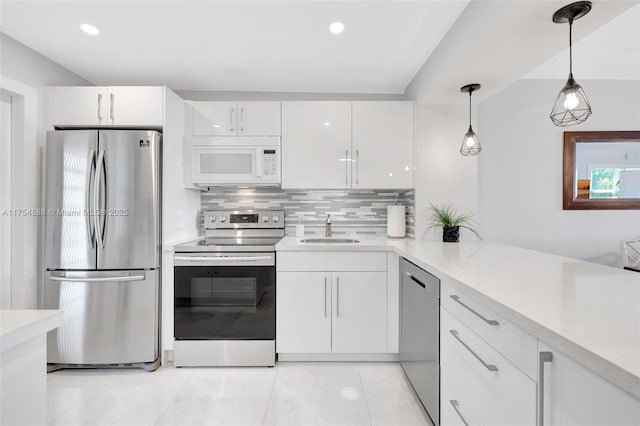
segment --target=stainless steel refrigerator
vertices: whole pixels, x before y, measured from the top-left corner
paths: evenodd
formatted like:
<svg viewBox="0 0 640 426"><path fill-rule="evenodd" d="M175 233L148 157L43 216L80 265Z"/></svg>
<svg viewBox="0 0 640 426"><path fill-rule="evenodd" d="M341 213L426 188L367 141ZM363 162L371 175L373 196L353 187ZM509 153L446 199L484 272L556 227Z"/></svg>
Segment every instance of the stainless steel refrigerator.
<svg viewBox="0 0 640 426"><path fill-rule="evenodd" d="M159 321L160 207L161 134L155 131L133 130L66 130L47 132L45 199L46 210L45 229L45 274L42 292L43 308L63 310L63 324L48 334L48 363L74 367L105 365L139 365L148 369L155 369L158 363Z"/></svg>

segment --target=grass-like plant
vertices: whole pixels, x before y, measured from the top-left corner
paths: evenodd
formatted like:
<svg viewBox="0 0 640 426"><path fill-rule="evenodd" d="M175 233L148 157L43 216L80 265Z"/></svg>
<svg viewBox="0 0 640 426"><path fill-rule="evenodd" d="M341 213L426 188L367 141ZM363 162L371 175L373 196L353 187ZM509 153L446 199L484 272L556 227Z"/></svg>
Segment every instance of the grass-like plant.
<svg viewBox="0 0 640 426"><path fill-rule="evenodd" d="M468 213L459 213L458 209L452 205L448 203L438 206L430 202L432 213L430 221L430 225L427 230L437 227L449 228L452 227L457 227L466 229L472 232L481 240L481 237L475 228L475 223L472 214Z"/></svg>

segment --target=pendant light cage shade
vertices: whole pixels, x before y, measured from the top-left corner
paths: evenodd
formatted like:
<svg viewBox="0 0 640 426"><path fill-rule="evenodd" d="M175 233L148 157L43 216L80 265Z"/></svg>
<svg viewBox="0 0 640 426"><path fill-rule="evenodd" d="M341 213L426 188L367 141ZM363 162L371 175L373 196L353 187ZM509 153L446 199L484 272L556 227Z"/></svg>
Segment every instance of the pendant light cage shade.
<svg viewBox="0 0 640 426"><path fill-rule="evenodd" d="M569 77L566 84L560 91L553 106L550 117L554 125L558 127L564 127L576 125L584 122L591 116L592 112L590 103L582 87L573 79L572 40L572 29L574 21L586 15L592 9L592 3L589 1L578 1L567 5L557 10L552 17L553 22L560 24L569 23Z"/></svg>
<svg viewBox="0 0 640 426"><path fill-rule="evenodd" d="M558 95L551 112L550 117L554 125L560 127L566 127L576 125L582 123L587 120L592 113L592 109L587 96L582 87L574 81L571 75L568 81Z"/></svg>
<svg viewBox="0 0 640 426"><path fill-rule="evenodd" d="M464 156L474 156L479 155L482 150L482 147L479 141L477 136L470 126L466 134L464 135L462 144L460 149L460 153Z"/></svg>
<svg viewBox="0 0 640 426"><path fill-rule="evenodd" d="M460 89L462 93L469 93L469 126L468 130L464 136L460 150L460 154L464 156L477 156L482 151L482 147L475 132L473 130L471 124L471 97L473 92L480 89L481 85L477 83L472 83L464 86Z"/></svg>

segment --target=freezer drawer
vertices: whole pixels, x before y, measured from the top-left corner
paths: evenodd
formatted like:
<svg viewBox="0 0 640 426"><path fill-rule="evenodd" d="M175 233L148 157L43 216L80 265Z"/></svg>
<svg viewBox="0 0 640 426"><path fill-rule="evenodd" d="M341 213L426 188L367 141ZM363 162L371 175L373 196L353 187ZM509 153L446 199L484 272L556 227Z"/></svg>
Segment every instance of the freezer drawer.
<svg viewBox="0 0 640 426"><path fill-rule="evenodd" d="M158 272L154 270L130 270L126 271L52 271L47 273L44 289L44 304L46 309L61 309L63 313L63 324L48 334L48 362L58 364L114 364L154 362L158 357Z"/></svg>

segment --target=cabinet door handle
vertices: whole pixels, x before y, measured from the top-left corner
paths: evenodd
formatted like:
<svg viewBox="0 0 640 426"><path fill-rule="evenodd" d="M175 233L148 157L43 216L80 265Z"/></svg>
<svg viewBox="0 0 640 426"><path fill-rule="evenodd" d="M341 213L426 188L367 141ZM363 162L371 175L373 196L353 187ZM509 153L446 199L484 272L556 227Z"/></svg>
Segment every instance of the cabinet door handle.
<svg viewBox="0 0 640 426"><path fill-rule="evenodd" d="M114 112L115 96L112 92L110 95L110 104L109 106L110 108L109 112L110 116L111 121L112 119L112 123L113 125L114 117Z"/></svg>
<svg viewBox="0 0 640 426"><path fill-rule="evenodd" d="M345 185L348 185L348 177L349 159L349 149L345 150Z"/></svg>
<svg viewBox="0 0 640 426"><path fill-rule="evenodd" d="M99 121L101 121L103 117L102 118L101 110L101 106L103 95L100 93L98 93L97 100L98 107L97 112L97 117Z"/></svg>
<svg viewBox="0 0 640 426"><path fill-rule="evenodd" d="M481 319L486 323L493 326L498 326L499 322L495 320L488 319L461 301L457 295L450 295L451 300L452 299L474 314Z"/></svg>
<svg viewBox="0 0 640 426"><path fill-rule="evenodd" d="M359 149L356 149L356 185L359 185Z"/></svg>
<svg viewBox="0 0 640 426"><path fill-rule="evenodd" d="M471 349L459 336L459 332L456 330L449 330L450 334L461 344L489 371L495 372L500 371L496 365L486 363L486 362Z"/></svg>
<svg viewBox="0 0 640 426"><path fill-rule="evenodd" d="M230 131L233 132L234 132L233 122L234 108L231 108L230 111Z"/></svg>
<svg viewBox="0 0 640 426"><path fill-rule="evenodd" d="M339 277L336 277L336 291L337 289L336 296L336 316L339 317L340 315L340 303L339 299L340 293L340 282Z"/></svg>
<svg viewBox="0 0 640 426"><path fill-rule="evenodd" d="M459 404L457 400L450 400L449 402L453 407L455 411L459 417L462 421L465 426L469 426L469 424L464 417L459 407Z"/></svg>
<svg viewBox="0 0 640 426"><path fill-rule="evenodd" d="M327 316L327 278L325 275L324 280L324 313L325 319Z"/></svg>
<svg viewBox="0 0 640 426"><path fill-rule="evenodd" d="M538 396L537 419L537 426L544 426L544 368L545 363L551 363L553 360L553 356L552 352L543 351L539 353L538 378Z"/></svg>
<svg viewBox="0 0 640 426"><path fill-rule="evenodd" d="M240 131L243 132L244 132L244 108L241 108L240 111Z"/></svg>

